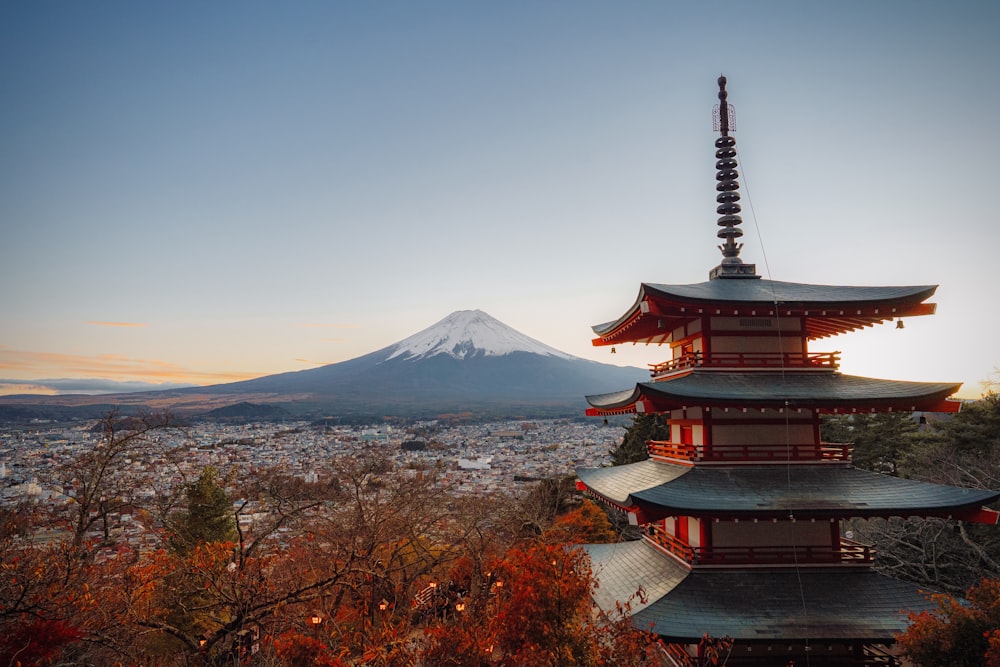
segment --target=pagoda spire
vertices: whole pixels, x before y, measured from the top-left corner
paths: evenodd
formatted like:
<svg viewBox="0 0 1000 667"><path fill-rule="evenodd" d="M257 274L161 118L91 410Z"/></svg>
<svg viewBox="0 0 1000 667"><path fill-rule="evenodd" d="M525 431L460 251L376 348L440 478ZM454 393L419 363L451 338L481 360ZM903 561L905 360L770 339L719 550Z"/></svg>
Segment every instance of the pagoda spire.
<svg viewBox="0 0 1000 667"><path fill-rule="evenodd" d="M716 151L717 211L720 216L717 223L720 228L716 235L725 242L719 246L723 256L722 263L710 271L710 279L723 278L759 278L755 272L755 265L743 263L739 256L743 244L735 241L744 234L738 226L742 223L737 166L735 140L729 133L733 128L733 107L727 103L726 76L720 76L718 80L719 90L719 104L714 107L714 127L721 135L715 142Z"/></svg>

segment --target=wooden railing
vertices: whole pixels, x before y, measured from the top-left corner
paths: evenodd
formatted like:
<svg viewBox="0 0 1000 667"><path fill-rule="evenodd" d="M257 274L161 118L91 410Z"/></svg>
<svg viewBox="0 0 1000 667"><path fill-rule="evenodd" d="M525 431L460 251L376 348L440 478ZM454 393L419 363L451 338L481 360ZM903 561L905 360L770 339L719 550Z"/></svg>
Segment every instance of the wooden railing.
<svg viewBox="0 0 1000 667"><path fill-rule="evenodd" d="M650 458L671 459L686 461L692 461L696 459L696 449L695 445L677 443L666 441L647 441L647 447Z"/></svg>
<svg viewBox="0 0 1000 667"><path fill-rule="evenodd" d="M669 667L698 667L694 657L692 658L683 645L671 643L661 643L660 648L668 662Z"/></svg>
<svg viewBox="0 0 1000 667"><path fill-rule="evenodd" d="M716 353L707 355L699 353L688 353L668 361L649 365L651 374L654 379L679 370L698 367L709 368L751 368L782 369L825 368L835 369L839 367L840 351L833 352L797 353Z"/></svg>
<svg viewBox="0 0 1000 667"><path fill-rule="evenodd" d="M850 461L853 451L853 443L829 443L823 442L818 445L810 444L761 443L738 445L695 445L665 441L647 441L648 452L651 458L665 460L716 462L747 462L751 461L768 462L797 461Z"/></svg>
<svg viewBox="0 0 1000 667"><path fill-rule="evenodd" d="M770 565L781 566L803 564L869 565L874 561L875 551L871 546L841 538L839 545L805 546L782 545L718 547L693 547L658 527L649 525L643 537L693 566L723 566Z"/></svg>
<svg viewBox="0 0 1000 667"><path fill-rule="evenodd" d="M694 549L689 545L676 537L656 526L650 525L646 527L644 537L655 544L686 562L691 563L694 557Z"/></svg>

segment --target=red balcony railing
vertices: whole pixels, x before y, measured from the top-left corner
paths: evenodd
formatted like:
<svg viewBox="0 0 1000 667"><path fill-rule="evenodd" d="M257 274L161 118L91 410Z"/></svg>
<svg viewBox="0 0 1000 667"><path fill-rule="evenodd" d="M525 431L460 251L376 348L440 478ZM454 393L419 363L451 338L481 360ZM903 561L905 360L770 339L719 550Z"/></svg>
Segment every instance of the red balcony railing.
<svg viewBox="0 0 1000 667"><path fill-rule="evenodd" d="M794 546L790 545L712 547L692 547L659 527L650 525L646 529L644 538L693 566L712 566L716 567L758 565L778 566L812 564L868 565L874 562L875 551L872 547L841 537L839 545Z"/></svg>
<svg viewBox="0 0 1000 667"><path fill-rule="evenodd" d="M691 546L656 526L650 525L646 527L645 538L677 557L686 562L691 563L694 557L695 550Z"/></svg>
<svg viewBox="0 0 1000 667"><path fill-rule="evenodd" d="M648 452L650 457L656 459L671 459L685 461L692 461L696 460L697 450L695 445L685 444L666 441L647 441Z"/></svg>
<svg viewBox="0 0 1000 667"><path fill-rule="evenodd" d="M760 443L737 445L695 445L663 441L647 441L648 453L652 459L697 462L772 462L797 461L850 461L853 450L853 443L830 443L810 444Z"/></svg>
<svg viewBox="0 0 1000 667"><path fill-rule="evenodd" d="M697 353L688 353L665 362L649 365L651 374L654 379L680 370L697 367L708 368L747 368L780 369L824 368L835 369L839 367L840 351L833 352L799 353L715 353L708 355Z"/></svg>

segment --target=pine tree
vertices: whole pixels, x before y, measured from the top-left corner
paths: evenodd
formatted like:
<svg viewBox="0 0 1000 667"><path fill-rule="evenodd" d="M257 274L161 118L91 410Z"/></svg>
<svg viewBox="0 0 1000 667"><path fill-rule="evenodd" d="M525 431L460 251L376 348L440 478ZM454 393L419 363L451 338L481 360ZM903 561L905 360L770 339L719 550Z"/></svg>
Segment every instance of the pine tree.
<svg viewBox="0 0 1000 667"><path fill-rule="evenodd" d="M223 487L220 485L218 472L213 466L206 466L197 480L187 485L185 489L187 509L180 514L173 546L179 553L188 553L198 545L233 540L237 534L230 501Z"/></svg>
<svg viewBox="0 0 1000 667"><path fill-rule="evenodd" d="M670 440L670 434L669 427L662 422L655 414L636 414L632 424L628 427L621 443L614 449L610 451L613 466L618 466L648 459L648 452L647 441L652 440Z"/></svg>
<svg viewBox="0 0 1000 667"><path fill-rule="evenodd" d="M821 427L823 442L853 443L853 464L859 468L894 475L898 473L899 464L914 444L914 437L918 429L918 424L910 412L888 412L882 413L842 415L826 417Z"/></svg>

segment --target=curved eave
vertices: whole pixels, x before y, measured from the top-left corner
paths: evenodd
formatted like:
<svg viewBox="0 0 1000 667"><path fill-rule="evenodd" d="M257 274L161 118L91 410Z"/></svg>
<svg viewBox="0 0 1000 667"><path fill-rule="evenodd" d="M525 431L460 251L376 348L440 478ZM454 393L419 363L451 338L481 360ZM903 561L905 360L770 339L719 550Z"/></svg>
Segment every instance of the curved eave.
<svg viewBox="0 0 1000 667"><path fill-rule="evenodd" d="M637 491L654 488L673 481L692 470L691 466L683 466L651 460L644 461L618 466L599 468L580 468L576 470L577 478L592 492L620 507L630 507L633 503L630 495Z"/></svg>
<svg viewBox="0 0 1000 667"><path fill-rule="evenodd" d="M857 469L846 465L797 465L779 466L694 467L689 473L655 487L637 488L628 495L628 501L644 510L644 515L653 520L667 516L697 516L709 518L787 518L790 512L798 519L891 516L937 516L961 518L979 511L983 506L1000 499L1000 492L980 489L971 489L898 478Z"/></svg>
<svg viewBox="0 0 1000 667"><path fill-rule="evenodd" d="M838 373L795 372L773 373L697 370L688 374L665 381L637 383L633 388L615 392L587 396L591 415L618 414L633 412L660 412L687 407L728 408L803 408L830 411L864 411L913 410L955 412L960 404L946 399L960 389L961 383L934 383L898 381L845 375Z"/></svg>
<svg viewBox="0 0 1000 667"><path fill-rule="evenodd" d="M785 641L893 643L895 635L908 627L908 613L933 610L936 605L920 587L866 569L770 570L752 569L688 570L643 540L616 544L585 545L598 583L594 593L595 604L609 613L628 602L632 612L631 621L635 627L653 632L669 640L696 644L705 633L717 637L729 636L739 644Z"/></svg>
<svg viewBox="0 0 1000 667"><path fill-rule="evenodd" d="M716 280L690 285L665 285L642 283L636 302L617 320L591 327L597 337L591 341L596 346L631 343L656 344L668 341L671 331L684 322L705 315L771 317L801 317L805 319L808 339L816 339L877 325L895 318L933 314L936 305L922 302L934 294L937 286L883 287L862 287L811 285L762 280Z"/></svg>

